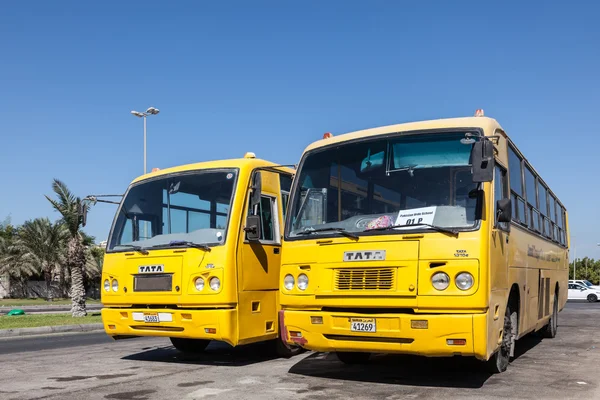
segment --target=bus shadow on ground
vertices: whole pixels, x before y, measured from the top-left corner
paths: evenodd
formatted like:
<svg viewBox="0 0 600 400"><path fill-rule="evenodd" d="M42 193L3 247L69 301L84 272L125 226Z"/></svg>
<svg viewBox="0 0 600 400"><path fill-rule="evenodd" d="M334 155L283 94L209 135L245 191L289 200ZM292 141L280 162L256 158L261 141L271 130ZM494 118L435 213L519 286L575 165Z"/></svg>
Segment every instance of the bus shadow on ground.
<svg viewBox="0 0 600 400"><path fill-rule="evenodd" d="M195 354L185 354L180 352L171 346L148 348L143 349L144 351L123 357L124 360L171 363L200 365L213 366L229 366L240 367L273 360L278 358L273 344L266 342L259 343L236 347L232 347L224 343L216 342L212 342L203 353Z"/></svg>
<svg viewBox="0 0 600 400"><path fill-rule="evenodd" d="M378 383L425 387L437 387L475 389L481 388L492 375L486 371L485 366L482 362L470 357L429 358L425 357L405 355L373 355L367 364L359 365L346 365L339 361L334 353L314 353L295 364L288 373L312 377L351 381L366 383ZM526 336L517 342L514 361L525 354L540 343L542 339L532 336Z"/></svg>

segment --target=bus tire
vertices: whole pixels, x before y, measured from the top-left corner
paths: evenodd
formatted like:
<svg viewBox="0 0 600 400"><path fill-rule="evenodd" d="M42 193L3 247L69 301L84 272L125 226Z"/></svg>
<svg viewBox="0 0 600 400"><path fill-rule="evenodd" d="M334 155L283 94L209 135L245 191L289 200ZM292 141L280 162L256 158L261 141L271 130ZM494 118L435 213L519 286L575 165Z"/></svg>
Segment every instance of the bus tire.
<svg viewBox="0 0 600 400"><path fill-rule="evenodd" d="M597 295L593 294L589 294L587 297L587 301L591 303L593 303L597 301L598 301L598 299Z"/></svg>
<svg viewBox="0 0 600 400"><path fill-rule="evenodd" d="M371 354L363 352L336 352L337 357L342 363L351 365L356 364L362 364L367 363L369 359Z"/></svg>
<svg viewBox="0 0 600 400"><path fill-rule="evenodd" d="M486 363L488 371L493 374L505 372L510 362L511 352L511 348L514 344L513 341L514 329L512 320L513 321L519 320L516 317L516 312L512 313L510 303L505 310L504 323L502 337L502 342L499 348Z"/></svg>
<svg viewBox="0 0 600 400"><path fill-rule="evenodd" d="M183 353L187 353L194 354L202 353L206 348L210 342L210 340L198 339L178 338L174 337L170 337L171 342L174 347L179 351Z"/></svg>
<svg viewBox="0 0 600 400"><path fill-rule="evenodd" d="M303 352L305 350L301 347L297 346L291 346L289 347L285 345L280 337L274 341L275 345L275 350L278 356L284 358L290 358Z"/></svg>
<svg viewBox="0 0 600 400"><path fill-rule="evenodd" d="M542 328L540 333L543 338L554 338L557 333L558 322L557 324L558 316L558 296L555 292L554 298L554 302L552 314L550 319L547 325Z"/></svg>

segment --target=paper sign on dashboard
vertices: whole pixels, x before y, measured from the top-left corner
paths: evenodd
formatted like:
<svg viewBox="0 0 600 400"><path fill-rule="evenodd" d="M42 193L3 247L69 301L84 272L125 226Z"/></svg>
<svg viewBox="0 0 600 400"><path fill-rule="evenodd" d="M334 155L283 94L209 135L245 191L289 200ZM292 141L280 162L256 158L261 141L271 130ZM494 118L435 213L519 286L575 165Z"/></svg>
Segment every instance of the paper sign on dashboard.
<svg viewBox="0 0 600 400"><path fill-rule="evenodd" d="M434 219L437 208L435 205L431 207L425 207L406 210L403 210L399 212L395 225L406 225L406 226L422 224L433 224Z"/></svg>

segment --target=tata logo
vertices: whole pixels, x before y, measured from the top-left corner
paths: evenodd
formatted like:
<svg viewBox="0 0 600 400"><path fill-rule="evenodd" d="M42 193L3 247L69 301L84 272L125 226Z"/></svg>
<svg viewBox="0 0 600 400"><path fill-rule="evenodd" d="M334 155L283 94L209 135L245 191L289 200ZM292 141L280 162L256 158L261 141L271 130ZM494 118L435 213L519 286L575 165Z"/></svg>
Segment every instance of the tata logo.
<svg viewBox="0 0 600 400"><path fill-rule="evenodd" d="M143 266L139 266L139 273L160 273L164 272L164 265L147 265Z"/></svg>
<svg viewBox="0 0 600 400"><path fill-rule="evenodd" d="M349 251L344 253L344 262L363 261L381 261L386 259L386 250L373 250L371 251Z"/></svg>

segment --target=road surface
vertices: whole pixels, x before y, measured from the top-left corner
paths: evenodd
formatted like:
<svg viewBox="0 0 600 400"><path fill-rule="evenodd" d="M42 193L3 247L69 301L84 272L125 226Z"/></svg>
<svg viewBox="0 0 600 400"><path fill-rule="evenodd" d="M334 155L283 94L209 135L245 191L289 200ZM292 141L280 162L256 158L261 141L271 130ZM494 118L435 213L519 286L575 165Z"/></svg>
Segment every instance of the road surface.
<svg viewBox="0 0 600 400"><path fill-rule="evenodd" d="M376 356L368 366L345 366L332 354L306 353L291 359L279 359L274 356L267 343L232 349L227 346L212 344L202 356L184 356L171 347L168 339L146 338L113 342L101 333L0 340L0 399L115 399L119 400L184 399L324 399L329 400L355 398L366 399L408 399L412 398L475 399L593 399L600 398L600 335L600 304L570 303L560 315L558 338L550 340L526 338L519 342L515 359L506 373L492 376L482 371L478 362L467 359L433 359L397 356Z"/></svg>

